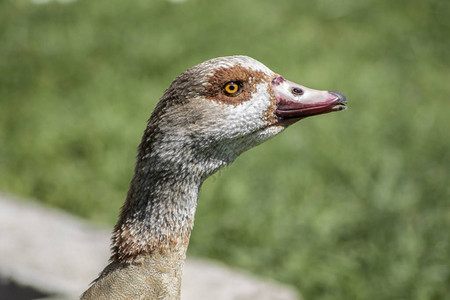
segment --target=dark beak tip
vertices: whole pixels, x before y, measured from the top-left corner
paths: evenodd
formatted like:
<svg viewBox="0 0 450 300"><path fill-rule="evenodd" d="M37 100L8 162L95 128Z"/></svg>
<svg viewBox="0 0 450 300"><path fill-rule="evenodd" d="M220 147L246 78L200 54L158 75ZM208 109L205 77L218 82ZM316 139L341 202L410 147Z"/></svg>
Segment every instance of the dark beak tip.
<svg viewBox="0 0 450 300"><path fill-rule="evenodd" d="M330 91L328 92L338 97L340 105L341 104L347 104L347 100L345 96L345 95L340 92L336 91Z"/></svg>

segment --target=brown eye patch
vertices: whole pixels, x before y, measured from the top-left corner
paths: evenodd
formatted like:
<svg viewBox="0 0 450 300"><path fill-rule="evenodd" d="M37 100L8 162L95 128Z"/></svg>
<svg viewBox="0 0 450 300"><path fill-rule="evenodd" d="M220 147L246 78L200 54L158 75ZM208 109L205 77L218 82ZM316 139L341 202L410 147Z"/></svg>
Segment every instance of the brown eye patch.
<svg viewBox="0 0 450 300"><path fill-rule="evenodd" d="M226 104L230 104L235 106L251 99L251 94L256 91L256 84L269 81L269 76L261 71L256 71L246 68L245 68L238 64L231 67L223 67L219 68L207 79L208 83L206 89L206 99Z"/></svg>

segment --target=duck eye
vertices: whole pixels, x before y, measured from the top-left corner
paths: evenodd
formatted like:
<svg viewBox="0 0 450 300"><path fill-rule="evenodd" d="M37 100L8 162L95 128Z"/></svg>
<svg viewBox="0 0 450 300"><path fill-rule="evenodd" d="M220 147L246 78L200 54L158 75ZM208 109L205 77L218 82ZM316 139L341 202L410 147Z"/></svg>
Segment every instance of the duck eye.
<svg viewBox="0 0 450 300"><path fill-rule="evenodd" d="M232 96L237 94L240 91L241 87L239 83L240 82L236 82L233 81L226 83L224 87L224 91L228 96Z"/></svg>

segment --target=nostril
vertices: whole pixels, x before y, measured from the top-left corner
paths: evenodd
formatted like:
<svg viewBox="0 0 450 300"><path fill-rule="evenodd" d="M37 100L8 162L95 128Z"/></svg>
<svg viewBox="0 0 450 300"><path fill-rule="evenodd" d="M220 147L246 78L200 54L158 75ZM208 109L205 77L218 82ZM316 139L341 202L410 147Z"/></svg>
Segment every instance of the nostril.
<svg viewBox="0 0 450 300"><path fill-rule="evenodd" d="M347 99L346 99L345 95L340 92L336 91L330 91L328 92L338 97L339 101L339 103L345 104L347 103Z"/></svg>
<svg viewBox="0 0 450 300"><path fill-rule="evenodd" d="M295 87L291 89L292 94L297 95L303 95L304 91L301 89L297 87Z"/></svg>

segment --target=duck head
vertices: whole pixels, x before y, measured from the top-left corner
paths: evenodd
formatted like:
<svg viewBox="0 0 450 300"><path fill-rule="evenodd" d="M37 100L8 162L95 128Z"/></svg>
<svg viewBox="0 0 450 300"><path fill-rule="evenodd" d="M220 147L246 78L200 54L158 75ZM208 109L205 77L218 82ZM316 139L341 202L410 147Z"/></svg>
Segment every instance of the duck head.
<svg viewBox="0 0 450 300"><path fill-rule="evenodd" d="M148 141L157 140L169 160L177 160L179 156L190 155L190 161L201 160L212 167L206 169L207 176L222 166L230 163L240 154L274 136L296 122L307 117L345 109L347 101L344 95L338 92L323 91L311 89L284 79L281 75L275 73L258 61L246 56L231 56L211 59L189 69L176 78L162 96L149 121L146 134ZM154 155L160 155L153 146Z"/></svg>

